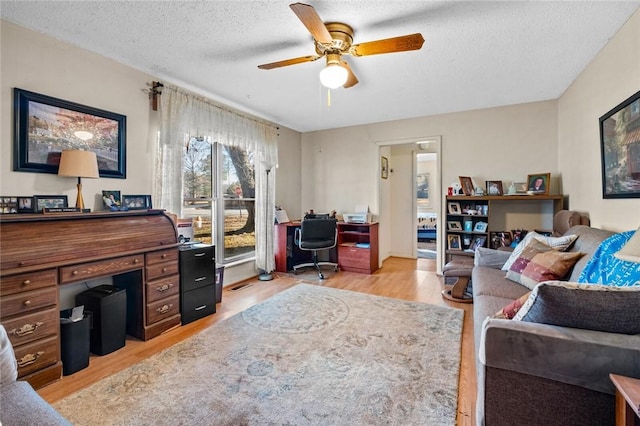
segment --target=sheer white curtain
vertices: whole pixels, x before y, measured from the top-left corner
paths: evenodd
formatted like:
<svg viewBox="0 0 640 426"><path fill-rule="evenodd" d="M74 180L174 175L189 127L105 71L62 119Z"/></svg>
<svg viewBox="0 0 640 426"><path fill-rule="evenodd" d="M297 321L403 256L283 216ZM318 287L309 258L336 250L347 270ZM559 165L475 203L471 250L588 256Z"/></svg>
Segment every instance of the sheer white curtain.
<svg viewBox="0 0 640 426"><path fill-rule="evenodd" d="M225 109L209 100L177 87L165 83L160 98L160 131L156 153L154 192L154 201L159 207L181 216L182 202L182 172L185 149L189 136L210 136L212 140L230 146L236 146L254 153L256 189L255 216L256 220L256 265L258 269L270 272L274 270L274 258L273 243L274 235L275 173L277 161L277 128L272 125L253 119ZM267 169L270 169L268 186L269 192L267 197Z"/></svg>

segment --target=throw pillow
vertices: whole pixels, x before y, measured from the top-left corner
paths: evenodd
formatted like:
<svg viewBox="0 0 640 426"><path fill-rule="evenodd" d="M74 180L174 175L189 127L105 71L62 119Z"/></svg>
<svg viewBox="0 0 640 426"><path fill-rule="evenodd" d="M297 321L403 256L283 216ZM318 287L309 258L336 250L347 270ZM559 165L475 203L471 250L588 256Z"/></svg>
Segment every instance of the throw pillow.
<svg viewBox="0 0 640 426"><path fill-rule="evenodd" d="M580 283L589 283L606 285L625 286L631 286L640 284L640 263L631 262L619 259L614 254L621 250L634 235L638 231L624 231L626 232L617 233L604 240L598 247L584 267L580 275L576 281Z"/></svg>
<svg viewBox="0 0 640 426"><path fill-rule="evenodd" d="M559 326L625 334L640 334L640 286L621 287L556 281L550 281L538 284L513 320L540 323Z"/></svg>
<svg viewBox="0 0 640 426"><path fill-rule="evenodd" d="M506 278L523 285L532 290L539 282L551 280L559 280L563 279L576 262L584 254L579 252L563 252L557 251L536 240L532 240L524 249L521 254L511 266L506 275Z"/></svg>
<svg viewBox="0 0 640 426"><path fill-rule="evenodd" d="M530 296L531 292L527 292L527 293L507 305L495 314L492 318L501 319L510 319L514 318L519 311Z"/></svg>
<svg viewBox="0 0 640 426"><path fill-rule="evenodd" d="M577 235L569 235L557 237L544 236L534 231L529 231L523 239L514 249L511 255L501 269L505 271L508 271L513 263L520 255L524 249L532 240L536 240L558 251L564 251L569 248L578 237Z"/></svg>
<svg viewBox="0 0 640 426"><path fill-rule="evenodd" d="M622 248L622 249L614 254L615 257L621 260L638 263L640 263L640 228L638 228L633 235L626 243Z"/></svg>
<svg viewBox="0 0 640 426"><path fill-rule="evenodd" d="M510 256L510 252L491 249L483 247L478 247L475 252L474 259L474 266L484 266L499 269L503 266L505 262Z"/></svg>

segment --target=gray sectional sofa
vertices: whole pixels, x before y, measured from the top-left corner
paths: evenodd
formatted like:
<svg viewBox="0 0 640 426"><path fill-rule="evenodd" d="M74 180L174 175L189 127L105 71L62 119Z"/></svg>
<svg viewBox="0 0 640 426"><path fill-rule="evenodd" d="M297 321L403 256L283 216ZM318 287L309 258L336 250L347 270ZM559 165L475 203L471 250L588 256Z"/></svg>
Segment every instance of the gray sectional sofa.
<svg viewBox="0 0 640 426"><path fill-rule="evenodd" d="M71 424L43 399L37 393L26 381L17 381L17 365L14 352L4 327L0 324L0 424L7 426L60 425L70 426Z"/></svg>
<svg viewBox="0 0 640 426"><path fill-rule="evenodd" d="M484 249L490 262L474 266L472 273L474 312L474 332L478 386L476 413L478 425L613 425L615 421L615 389L609 378L610 373L640 378L640 334L631 335L556 326L538 323L491 318L500 310L529 291L526 287L505 278L505 271L499 270L511 253ZM578 224L566 231L565 235L576 234L578 238L569 250L587 254L576 263L567 280L576 281L582 270L602 241L611 236L611 232Z"/></svg>

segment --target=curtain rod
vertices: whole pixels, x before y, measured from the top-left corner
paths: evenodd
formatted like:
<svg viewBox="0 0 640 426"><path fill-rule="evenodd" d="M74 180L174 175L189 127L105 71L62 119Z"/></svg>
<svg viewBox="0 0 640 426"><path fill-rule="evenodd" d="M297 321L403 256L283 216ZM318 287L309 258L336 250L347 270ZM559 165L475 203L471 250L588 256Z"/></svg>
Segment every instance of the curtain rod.
<svg viewBox="0 0 640 426"><path fill-rule="evenodd" d="M152 107L153 111L157 111L158 107L159 96L162 94L162 90L167 89L182 92L199 100L207 104L226 112L228 112L249 120L269 126L279 131L279 126L269 121L248 115L235 109L215 103L214 101L204 96L171 84L166 85L157 81L153 81L146 84L151 88L142 90L147 93L152 103Z"/></svg>

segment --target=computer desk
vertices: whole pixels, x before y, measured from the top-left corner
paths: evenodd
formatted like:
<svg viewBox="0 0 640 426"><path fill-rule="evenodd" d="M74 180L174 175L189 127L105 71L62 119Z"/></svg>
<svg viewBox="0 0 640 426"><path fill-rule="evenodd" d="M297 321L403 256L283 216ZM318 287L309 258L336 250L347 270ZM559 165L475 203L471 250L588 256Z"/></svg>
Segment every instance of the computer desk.
<svg viewBox="0 0 640 426"><path fill-rule="evenodd" d="M293 270L293 266L297 264L304 263L312 261L312 251L300 250L298 246L294 243L295 230L300 228L301 224L300 220L294 220L289 222L275 225L275 245L274 249L275 261L275 270L279 272L288 272ZM318 251L318 255L321 260L326 260L337 263L338 256L336 246L328 251L328 255L326 250ZM322 258L328 256L328 259Z"/></svg>

